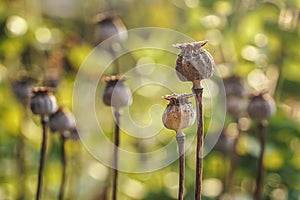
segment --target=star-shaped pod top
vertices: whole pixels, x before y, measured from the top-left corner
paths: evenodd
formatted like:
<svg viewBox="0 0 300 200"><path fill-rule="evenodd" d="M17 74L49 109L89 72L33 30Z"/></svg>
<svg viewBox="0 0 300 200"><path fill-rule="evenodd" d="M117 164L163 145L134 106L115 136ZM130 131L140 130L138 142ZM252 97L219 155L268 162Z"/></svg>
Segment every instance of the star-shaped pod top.
<svg viewBox="0 0 300 200"><path fill-rule="evenodd" d="M173 45L175 47L181 50L176 61L176 69L177 75L181 81L191 81L200 80L211 77L213 75L214 67L214 62L213 58L210 54L209 52L202 48L208 41L208 40L203 41L177 44Z"/></svg>

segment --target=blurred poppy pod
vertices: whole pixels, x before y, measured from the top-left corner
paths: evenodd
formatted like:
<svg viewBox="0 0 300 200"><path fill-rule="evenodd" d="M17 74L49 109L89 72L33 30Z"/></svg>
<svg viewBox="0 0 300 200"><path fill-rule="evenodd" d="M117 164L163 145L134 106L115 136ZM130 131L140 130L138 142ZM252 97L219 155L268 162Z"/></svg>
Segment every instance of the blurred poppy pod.
<svg viewBox="0 0 300 200"><path fill-rule="evenodd" d="M240 77L234 75L229 77L228 77L223 80L225 88L226 94L227 96L232 95L239 97L242 97L244 93L244 89L245 90Z"/></svg>
<svg viewBox="0 0 300 200"><path fill-rule="evenodd" d="M36 81L32 78L27 76L22 76L17 79L17 80L13 82L12 87L14 93L17 99L24 105L25 105L30 102L31 93L30 91Z"/></svg>
<svg viewBox="0 0 300 200"><path fill-rule="evenodd" d="M49 121L49 126L51 131L54 132L60 132L62 133L66 131L70 131L76 128L74 127L76 126L74 116L68 110L64 109L61 107L59 107L57 111L51 115L50 114Z"/></svg>
<svg viewBox="0 0 300 200"><path fill-rule="evenodd" d="M223 80L225 88L226 94L226 104L228 113L232 115L235 119L238 119L245 108L245 105L243 100L244 88L244 87L241 81L240 77L235 76L231 76L227 78L226 78Z"/></svg>
<svg viewBox="0 0 300 200"><path fill-rule="evenodd" d="M105 13L100 13L95 16L94 18L94 22L96 25L94 34L97 42L97 44L102 42L112 36L118 34L119 38L117 39L123 40L127 38L127 31L126 27L118 15L114 12L103 12Z"/></svg>
<svg viewBox="0 0 300 200"><path fill-rule="evenodd" d="M259 93L261 94L251 96L250 99L250 101L247 108L247 111L250 117L255 120L262 120L266 119L270 117L274 114L276 110L276 106L274 101L272 97L269 95L265 93Z"/></svg>
<svg viewBox="0 0 300 200"><path fill-rule="evenodd" d="M103 101L105 105L111 106L118 109L119 108L125 106L129 106L132 102L132 97L131 92L128 87L124 85L124 81L126 81L117 76L111 76L109 77L104 77L104 80L106 83L107 84L103 94Z"/></svg>
<svg viewBox="0 0 300 200"><path fill-rule="evenodd" d="M53 89L48 87L36 87L31 90L32 94L30 105L31 109L34 114L44 115L48 115L54 113L57 109L57 104L56 99L52 92L53 92Z"/></svg>
<svg viewBox="0 0 300 200"><path fill-rule="evenodd" d="M194 108L191 102L188 101L188 98L192 97L194 95L190 94L173 94L171 95L167 95L163 97L165 99L170 101L165 110L163 114L162 119L163 123L166 128L174 130L178 132L182 131L181 130L190 126L195 122L196 117L196 113Z"/></svg>
<svg viewBox="0 0 300 200"><path fill-rule="evenodd" d="M182 81L191 81L200 80L211 77L213 75L214 67L214 62L213 58L210 54L209 52L202 48L208 41L206 40L204 41L188 43L176 44L173 46L181 50L176 61L176 67L175 67L177 74L178 78Z"/></svg>

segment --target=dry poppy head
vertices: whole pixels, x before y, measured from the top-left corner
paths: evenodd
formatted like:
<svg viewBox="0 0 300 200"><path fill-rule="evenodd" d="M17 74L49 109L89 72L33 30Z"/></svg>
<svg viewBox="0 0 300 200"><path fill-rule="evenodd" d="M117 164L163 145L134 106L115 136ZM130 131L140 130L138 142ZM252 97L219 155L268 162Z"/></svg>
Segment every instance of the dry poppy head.
<svg viewBox="0 0 300 200"><path fill-rule="evenodd" d="M181 50L176 61L176 65L175 70L176 68L177 75L181 81L191 81L200 80L211 77L213 75L214 67L214 62L213 58L208 51L207 51L202 47L208 42L206 39L205 41L186 43L178 44L176 44L173 46Z"/></svg>
<svg viewBox="0 0 300 200"><path fill-rule="evenodd" d="M163 114L162 119L163 123L166 128L174 130L178 132L182 131L181 130L190 126L194 123L196 117L196 113L194 108L192 104L188 99L194 95L190 94L173 94L171 95L167 95L163 97L165 99L169 101L169 103Z"/></svg>

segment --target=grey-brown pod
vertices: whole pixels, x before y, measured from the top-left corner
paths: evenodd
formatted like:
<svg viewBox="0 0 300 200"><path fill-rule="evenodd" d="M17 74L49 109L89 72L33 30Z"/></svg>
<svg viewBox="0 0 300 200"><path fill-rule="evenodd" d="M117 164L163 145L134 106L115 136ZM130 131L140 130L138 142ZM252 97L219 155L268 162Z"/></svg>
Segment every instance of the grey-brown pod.
<svg viewBox="0 0 300 200"><path fill-rule="evenodd" d="M240 77L236 76L232 76L228 77L223 80L225 88L226 94L227 96L232 95L238 97L242 97L244 93L244 89L245 90Z"/></svg>
<svg viewBox="0 0 300 200"><path fill-rule="evenodd" d="M121 108L119 107L129 106L132 102L132 95L130 90L129 89L124 83L125 80L117 76L113 76L109 77L105 77L104 80L106 83L106 87L103 94L102 98L105 105L111 106L115 108Z"/></svg>
<svg viewBox="0 0 300 200"><path fill-rule="evenodd" d="M31 89L33 88L35 81L36 83L35 79L32 78L27 76L26 76L19 77L19 78L13 82L12 87L14 93L17 99L24 105L27 103L29 103L31 95Z"/></svg>
<svg viewBox="0 0 300 200"><path fill-rule="evenodd" d="M57 104L56 99L52 92L53 92L53 89L48 87L36 87L32 89L32 96L30 102L30 107L32 111L34 114L45 115L49 115L57 111Z"/></svg>
<svg viewBox="0 0 300 200"><path fill-rule="evenodd" d="M126 39L123 37L127 36L126 31L127 31L126 27L116 12L104 12L97 14L94 18L94 22L96 25L94 34L98 44L99 43L100 43L112 36L119 34L119 38L117 39Z"/></svg>
<svg viewBox="0 0 300 200"><path fill-rule="evenodd" d="M49 127L52 132L61 132L70 131L74 129L75 129L76 125L75 123L75 119L71 112L61 107L59 107L57 111L51 115L50 114L49 121Z"/></svg>
<svg viewBox="0 0 300 200"><path fill-rule="evenodd" d="M269 95L265 93L261 93L257 95L253 95L250 99L247 109L247 111L250 117L255 120L262 120L266 119L270 117L274 114L276 110L276 106L274 101L273 98Z"/></svg>
<svg viewBox="0 0 300 200"><path fill-rule="evenodd" d="M213 75L214 67L214 62L213 58L210 54L209 52L202 48L208 41L206 40L204 41L188 43L176 44L173 46L181 50L176 61L176 67L175 67L178 78L182 81L191 81L200 80L211 77Z"/></svg>
<svg viewBox="0 0 300 200"><path fill-rule="evenodd" d="M174 130L179 133L181 130L190 126L195 122L196 117L196 113L194 108L191 102L188 101L188 98L192 97L194 95L190 94L173 94L171 95L167 95L163 97L165 99L170 101L165 110L163 114L162 119L164 126L169 129Z"/></svg>

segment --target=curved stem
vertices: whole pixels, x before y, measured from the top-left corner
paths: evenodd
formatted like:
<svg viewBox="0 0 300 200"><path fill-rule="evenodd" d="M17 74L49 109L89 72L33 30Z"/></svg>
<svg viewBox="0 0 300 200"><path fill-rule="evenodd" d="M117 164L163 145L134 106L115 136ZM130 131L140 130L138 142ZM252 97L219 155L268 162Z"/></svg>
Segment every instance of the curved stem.
<svg viewBox="0 0 300 200"><path fill-rule="evenodd" d="M63 134L62 132L61 134L61 154L62 170L62 175L60 188L59 192L59 196L58 198L59 200L63 200L64 195L65 191L66 177L66 170L67 166L66 153L65 149L66 139Z"/></svg>
<svg viewBox="0 0 300 200"><path fill-rule="evenodd" d="M193 88L192 90L195 95L197 111L198 121L197 136L197 140L196 159L196 177L195 196L195 200L201 200L202 179L203 167L203 163L202 159L203 155L203 141L204 137L203 130L203 121L202 100L203 88L200 83L200 80L198 80L193 82Z"/></svg>
<svg viewBox="0 0 300 200"><path fill-rule="evenodd" d="M254 195L254 199L257 200L261 200L262 198L263 185L264 171L263 161L265 148L265 139L266 141L264 130L265 126L264 126L263 122L259 122L258 127L258 134L260 142L261 149L259 158L258 163L258 171L256 181L256 189Z"/></svg>
<svg viewBox="0 0 300 200"><path fill-rule="evenodd" d="M116 109L114 113L115 117L115 137L114 142L115 146L114 147L113 164L114 171L113 178L113 189L112 200L116 200L117 198L117 189L118 171L118 149L120 141L120 131L119 127L120 119L120 113L118 109Z"/></svg>
<svg viewBox="0 0 300 200"><path fill-rule="evenodd" d="M178 200L183 200L184 192L184 185L185 161L184 147L185 137L184 133L183 132L179 135L178 133L176 136L177 143L178 145L179 159L179 187L178 196Z"/></svg>
<svg viewBox="0 0 300 200"><path fill-rule="evenodd" d="M48 117L44 115L42 115L41 118L41 122L43 131L42 140L41 150L40 161L38 175L38 183L37 187L36 200L40 200L41 198L42 189L43 183L43 174L46 157L46 153L47 139L47 135L48 121Z"/></svg>

